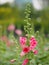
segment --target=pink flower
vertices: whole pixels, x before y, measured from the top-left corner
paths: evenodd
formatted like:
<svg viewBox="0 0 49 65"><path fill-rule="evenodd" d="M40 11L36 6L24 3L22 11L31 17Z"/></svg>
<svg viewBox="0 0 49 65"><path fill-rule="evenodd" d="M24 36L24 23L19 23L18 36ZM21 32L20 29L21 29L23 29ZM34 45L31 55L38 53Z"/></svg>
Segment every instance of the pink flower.
<svg viewBox="0 0 49 65"><path fill-rule="evenodd" d="M27 40L26 37L20 37L19 41L20 41L21 46L24 46L25 45Z"/></svg>
<svg viewBox="0 0 49 65"><path fill-rule="evenodd" d="M15 27L12 23L11 25L8 26L8 31L14 31Z"/></svg>
<svg viewBox="0 0 49 65"><path fill-rule="evenodd" d="M37 42L35 38L33 37L31 37L30 40L30 50L34 49L37 45Z"/></svg>
<svg viewBox="0 0 49 65"><path fill-rule="evenodd" d="M37 42L34 36L30 38L30 44L34 44L32 43L37 44Z"/></svg>
<svg viewBox="0 0 49 65"><path fill-rule="evenodd" d="M20 56L23 56L29 52L30 52L30 50L28 46L26 46L22 49L22 53L21 51Z"/></svg>
<svg viewBox="0 0 49 65"><path fill-rule="evenodd" d="M20 53L21 58L22 57L26 54L22 51L21 53Z"/></svg>
<svg viewBox="0 0 49 65"><path fill-rule="evenodd" d="M35 50L33 51L36 56L38 54L38 50Z"/></svg>
<svg viewBox="0 0 49 65"><path fill-rule="evenodd" d="M31 45L30 46L30 51L34 49L35 47Z"/></svg>
<svg viewBox="0 0 49 65"><path fill-rule="evenodd" d="M13 63L17 60L15 59L10 60L11 63Z"/></svg>
<svg viewBox="0 0 49 65"><path fill-rule="evenodd" d="M23 65L27 65L27 64L29 61L29 59L25 59L22 64Z"/></svg>
<svg viewBox="0 0 49 65"><path fill-rule="evenodd" d="M29 47L24 47L23 50L24 53L28 53L30 51Z"/></svg>
<svg viewBox="0 0 49 65"><path fill-rule="evenodd" d="M1 37L1 40L6 43L7 47L11 47L9 46L15 44L10 41L12 40L9 40L7 36L6 37L5 35ZM12 43L12 44L11 45L11 43Z"/></svg>
<svg viewBox="0 0 49 65"><path fill-rule="evenodd" d="M15 32L17 35L21 35L22 33L22 31L20 29L16 29L18 30L15 30Z"/></svg>

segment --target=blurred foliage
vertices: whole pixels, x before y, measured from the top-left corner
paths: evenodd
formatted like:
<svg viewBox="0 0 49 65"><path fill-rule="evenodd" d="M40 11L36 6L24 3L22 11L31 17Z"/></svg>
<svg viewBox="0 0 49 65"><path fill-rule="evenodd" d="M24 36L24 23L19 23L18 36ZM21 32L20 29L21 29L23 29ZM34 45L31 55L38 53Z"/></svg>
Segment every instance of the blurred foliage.
<svg viewBox="0 0 49 65"><path fill-rule="evenodd" d="M3 27L4 30L6 27L7 26L11 23L14 23L15 24L17 28L22 28L23 31L24 23L26 22L23 22L25 14L24 15L24 10L26 6L27 3L23 4L23 6L20 10L17 5L15 5L13 6L8 3L1 5L0 6L0 25L4 26ZM34 27L35 31L39 30L39 31L44 33L47 34L49 33L49 8L46 8L40 11L36 11L33 6L31 3L31 11L30 16L32 20L31 25L33 21L34 25Z"/></svg>
<svg viewBox="0 0 49 65"><path fill-rule="evenodd" d="M47 33L45 34L49 33L49 21L48 23L49 19L49 15L48 17L49 12L49 8L41 11L36 11L32 6L31 4L31 13L30 11L29 16L31 19L31 23L29 22L31 24L34 24L34 28L31 32L32 34L33 32L33 34L36 38L38 42L37 48L39 52L38 51L38 55L33 56L32 54L31 57L32 58L29 63L31 65L49 65L49 40L46 39L43 33ZM17 9L19 8L15 6L13 7L8 4L3 4L5 5L1 5L0 8L0 35L2 35L2 33L6 34L7 33L7 29L8 25L12 23L15 24L16 28L22 28L20 29L25 30L23 29L25 24L23 23L26 23L22 20L24 20L25 13L24 15L25 4L26 5L25 3L24 8L20 9ZM13 33L12 36L10 32L8 35L9 36L7 36L10 41L12 40L14 43L14 45L9 47L5 45L7 44L6 43L0 39L0 65L21 65L23 60L24 60L24 56L22 59L20 56L21 49L19 44L19 40L17 36L16 37L16 33L14 37ZM13 63L11 63L12 58L13 59L15 59L17 60ZM30 28L30 26L29 24L27 28ZM38 31L37 30L41 31L40 32L40 34ZM31 29L29 29L27 30L30 32L29 30ZM35 31L36 31L38 32L35 32L34 31L35 28Z"/></svg>

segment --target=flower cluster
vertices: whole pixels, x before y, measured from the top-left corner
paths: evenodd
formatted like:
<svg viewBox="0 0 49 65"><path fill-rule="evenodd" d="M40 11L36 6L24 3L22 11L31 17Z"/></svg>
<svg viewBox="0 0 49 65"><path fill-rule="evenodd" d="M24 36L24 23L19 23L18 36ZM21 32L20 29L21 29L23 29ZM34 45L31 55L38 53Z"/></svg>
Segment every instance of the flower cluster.
<svg viewBox="0 0 49 65"><path fill-rule="evenodd" d="M19 39L22 50L22 52L20 54L21 57L27 54L31 51L33 51L34 54L37 54L38 52L38 50L35 50L35 49L37 45L37 41L33 35L29 40L29 46L25 44L27 44L27 38L25 37L20 37L20 39ZM21 65L26 65L27 63L26 62Z"/></svg>
<svg viewBox="0 0 49 65"><path fill-rule="evenodd" d="M17 29L15 30L15 25L14 24L10 24L8 27L8 31L15 31L15 33L19 36L22 35L22 31L19 29Z"/></svg>
<svg viewBox="0 0 49 65"><path fill-rule="evenodd" d="M8 48L11 44L11 43L7 36L6 37L5 35L1 37L1 40L6 43L6 44Z"/></svg>
<svg viewBox="0 0 49 65"><path fill-rule="evenodd" d="M9 32L15 32L19 37L22 33L23 32L19 29L15 29L15 25L14 24L10 24L7 29ZM7 47L11 47L9 46L13 45L14 41L10 39L5 35L4 34L1 38L2 41L6 43ZM12 35L13 35L13 34L12 33Z"/></svg>

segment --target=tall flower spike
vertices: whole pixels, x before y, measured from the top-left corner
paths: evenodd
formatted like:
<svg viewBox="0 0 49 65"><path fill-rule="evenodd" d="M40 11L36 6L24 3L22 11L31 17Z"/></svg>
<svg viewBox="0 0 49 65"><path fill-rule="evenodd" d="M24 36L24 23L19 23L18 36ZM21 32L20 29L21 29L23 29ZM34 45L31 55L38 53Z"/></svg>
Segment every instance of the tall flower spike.
<svg viewBox="0 0 49 65"><path fill-rule="evenodd" d="M28 2L25 10L25 20L24 20L26 23L24 27L25 32L28 34L28 38L30 34L31 36L34 32L33 31L34 26L33 28L33 24L31 24L31 14L30 16L31 12L31 4L29 3Z"/></svg>

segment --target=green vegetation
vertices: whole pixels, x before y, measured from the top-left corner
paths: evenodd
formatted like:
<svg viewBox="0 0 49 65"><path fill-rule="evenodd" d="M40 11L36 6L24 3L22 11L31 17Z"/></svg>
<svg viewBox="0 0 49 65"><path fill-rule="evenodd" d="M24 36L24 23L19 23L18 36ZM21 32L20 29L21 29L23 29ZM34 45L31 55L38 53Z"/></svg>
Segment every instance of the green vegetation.
<svg viewBox="0 0 49 65"><path fill-rule="evenodd" d="M48 37L49 31L49 8L45 9L41 11L37 11L33 8L32 4L28 4L29 5L26 4L25 3L24 8L20 9L16 6L12 6L14 7L10 6L7 2L7 4L1 5L0 8L0 65L22 65L22 63L25 58L29 58L29 62L28 65L49 65L49 35ZM22 47L21 49L19 38L21 36L23 36L27 38L27 42L26 42L28 45L29 47L28 41L30 44L30 37L32 37L32 36L36 38L36 40L38 43L35 49L32 50L34 51L36 48L38 50L38 54L36 55L35 56L34 52L31 51L31 52L22 57L21 58L20 54L22 50ZM19 35L15 33L15 29L16 31L17 29L21 29L22 31L22 35ZM11 31L11 29L9 32L8 28L9 24L11 27L11 24L13 24L12 27L14 27L14 30ZM10 26L9 30L11 28ZM28 36L25 35L28 34ZM27 5L27 7L25 6Z"/></svg>

